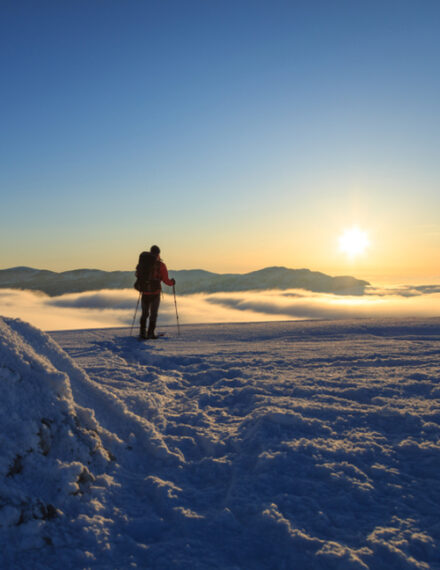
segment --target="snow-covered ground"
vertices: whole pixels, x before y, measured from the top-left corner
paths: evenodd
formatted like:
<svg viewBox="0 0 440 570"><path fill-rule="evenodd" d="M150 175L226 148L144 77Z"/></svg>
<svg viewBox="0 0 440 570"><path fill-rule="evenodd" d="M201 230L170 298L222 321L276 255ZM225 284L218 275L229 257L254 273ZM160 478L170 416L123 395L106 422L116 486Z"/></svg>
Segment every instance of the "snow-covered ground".
<svg viewBox="0 0 440 570"><path fill-rule="evenodd" d="M44 333L18 320L0 318L0 567L19 568L295 569L369 569L440 568L440 319L321 321L185 326L179 339L174 327L165 327L167 338L141 343L126 328Z"/></svg>

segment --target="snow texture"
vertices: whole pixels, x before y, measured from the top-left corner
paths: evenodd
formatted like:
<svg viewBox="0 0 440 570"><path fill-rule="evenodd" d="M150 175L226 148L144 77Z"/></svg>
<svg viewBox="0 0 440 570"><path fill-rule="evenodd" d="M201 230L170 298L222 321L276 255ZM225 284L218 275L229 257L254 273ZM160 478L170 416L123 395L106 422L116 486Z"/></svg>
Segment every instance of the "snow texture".
<svg viewBox="0 0 440 570"><path fill-rule="evenodd" d="M164 340L140 342L125 329L56 332L50 336L18 320L0 318L0 473L0 567L5 568L48 568L307 569L365 569L440 568L440 482L440 320L368 320L184 326L180 338L170 326Z"/></svg>

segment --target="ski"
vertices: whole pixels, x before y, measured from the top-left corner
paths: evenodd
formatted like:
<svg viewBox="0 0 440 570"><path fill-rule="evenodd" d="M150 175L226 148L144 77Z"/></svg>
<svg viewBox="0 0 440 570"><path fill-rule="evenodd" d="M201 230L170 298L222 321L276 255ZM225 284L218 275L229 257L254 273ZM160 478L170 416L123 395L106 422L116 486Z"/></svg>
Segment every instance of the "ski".
<svg viewBox="0 0 440 570"><path fill-rule="evenodd" d="M158 333L156 333L156 338L149 338L147 337L145 338L139 335L138 337L137 337L139 341L157 340L166 336L166 333L162 332Z"/></svg>

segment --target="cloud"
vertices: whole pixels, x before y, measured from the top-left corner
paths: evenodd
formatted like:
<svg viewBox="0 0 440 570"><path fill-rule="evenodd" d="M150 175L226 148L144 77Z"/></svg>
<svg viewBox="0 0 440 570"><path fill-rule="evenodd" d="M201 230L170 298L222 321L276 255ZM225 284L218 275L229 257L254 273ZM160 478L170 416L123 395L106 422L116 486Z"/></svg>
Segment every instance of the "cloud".
<svg viewBox="0 0 440 570"><path fill-rule="evenodd" d="M67 299L63 306L63 296L52 298L43 293L25 290L0 289L0 315L18 318L27 321L44 330L59 330L123 326L127 324L126 320L127 310L102 309L90 305L86 308L76 308L73 303L73 299Z"/></svg>
<svg viewBox="0 0 440 570"><path fill-rule="evenodd" d="M106 310L110 309L117 310L131 310L133 307L133 300L137 298L137 293L133 294L131 289L113 290L105 290L80 293L66 294L50 298L47 302L48 305L57 307L83 309L91 309Z"/></svg>
<svg viewBox="0 0 440 570"><path fill-rule="evenodd" d="M63 330L131 326L138 298L137 294L133 289L107 290L67 294L54 297L50 297L43 293L28 290L0 289L0 315L23 319L44 330ZM255 321L267 320L271 315L256 314L250 309L245 316L242 312L226 306L215 306L206 301L206 295L178 296L179 319L182 324L197 323ZM158 325L176 324L174 300L172 296L164 294L161 301ZM139 305L136 320L138 325L141 310Z"/></svg>
<svg viewBox="0 0 440 570"><path fill-rule="evenodd" d="M180 324L223 322L250 322L270 320L337 319L371 317L425 317L440 316L440 286L409 287L403 286L389 289L369 289L368 294L363 296L342 296L308 292L303 290L238 292L188 295L177 297ZM107 290L68 294L52 297L39 292L9 289L0 289L0 313L5 316L22 318L44 330L63 330L131 326L137 302L137 293L131 289ZM164 293L161 303L158 325L173 325L176 321L174 298ZM140 314L139 306L136 321L137 328Z"/></svg>
<svg viewBox="0 0 440 570"><path fill-rule="evenodd" d="M399 294L386 294L382 291L379 295L371 293L366 296L345 296L297 291L268 291L259 293L249 292L243 294L231 293L211 295L206 298L207 302L225 307L229 307L244 312L250 311L261 314L296 319L338 319L376 317L428 317L440 315L440 293L424 295L420 292L416 295L406 297Z"/></svg>
<svg viewBox="0 0 440 570"><path fill-rule="evenodd" d="M407 285L397 285L397 286L377 288L372 286L366 287L365 292L366 295L377 296L394 296L409 297L439 293L440 293L440 285L421 285L417 286Z"/></svg>

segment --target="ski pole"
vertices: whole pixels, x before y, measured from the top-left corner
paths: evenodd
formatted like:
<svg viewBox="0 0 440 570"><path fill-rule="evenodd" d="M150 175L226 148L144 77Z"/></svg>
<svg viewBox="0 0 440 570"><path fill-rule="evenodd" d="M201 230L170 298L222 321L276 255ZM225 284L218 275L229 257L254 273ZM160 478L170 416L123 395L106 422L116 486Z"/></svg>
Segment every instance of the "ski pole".
<svg viewBox="0 0 440 570"><path fill-rule="evenodd" d="M133 330L134 325L138 308L140 299L142 294L140 291L139 296L137 302L135 311L132 323L130 334L130 336L132 336Z"/></svg>
<svg viewBox="0 0 440 570"><path fill-rule="evenodd" d="M177 324L178 336L180 336L180 326L178 313L177 306L176 297L175 286L173 283L173 288L174 300L176 315Z"/></svg>

